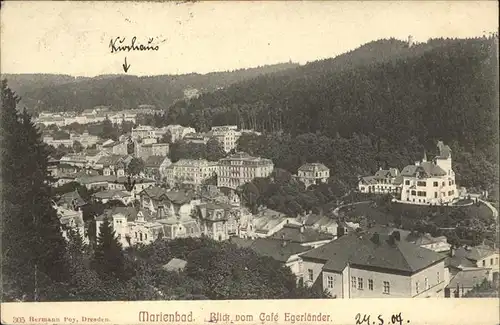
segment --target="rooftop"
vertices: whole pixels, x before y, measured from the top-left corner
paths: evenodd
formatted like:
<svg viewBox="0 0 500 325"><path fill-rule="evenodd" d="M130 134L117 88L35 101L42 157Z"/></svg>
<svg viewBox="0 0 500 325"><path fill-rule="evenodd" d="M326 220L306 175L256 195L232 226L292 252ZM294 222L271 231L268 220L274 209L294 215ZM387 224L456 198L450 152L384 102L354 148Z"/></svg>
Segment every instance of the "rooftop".
<svg viewBox="0 0 500 325"><path fill-rule="evenodd" d="M267 256L281 262L286 262L293 255L301 253L311 249L309 247L300 245L299 243L288 242L269 238L257 238L249 247L259 255L263 256Z"/></svg>
<svg viewBox="0 0 500 325"><path fill-rule="evenodd" d="M324 164L320 163L305 163L297 170L302 171L314 171L312 172L321 171L329 171L329 167L328 169Z"/></svg>
<svg viewBox="0 0 500 325"><path fill-rule="evenodd" d="M412 274L444 259L446 257L432 251L404 241L397 240L390 236L375 234L364 233L360 234L353 233L348 235L343 236L336 240L326 244L302 255L304 259L309 258L323 260L325 264L323 268L330 271L340 272L349 264L401 271Z"/></svg>
<svg viewBox="0 0 500 325"><path fill-rule="evenodd" d="M463 270L459 271L456 275L451 278L447 288L453 289L457 287L472 288L477 285L479 285L486 279L488 279L488 270L484 269L472 269L470 270Z"/></svg>
<svg viewBox="0 0 500 325"><path fill-rule="evenodd" d="M282 229L272 235L270 238L277 239L283 239L291 242L304 244L333 239L333 235L326 234L310 228L307 228L301 225L291 224L285 224ZM302 227L302 232L300 231Z"/></svg>

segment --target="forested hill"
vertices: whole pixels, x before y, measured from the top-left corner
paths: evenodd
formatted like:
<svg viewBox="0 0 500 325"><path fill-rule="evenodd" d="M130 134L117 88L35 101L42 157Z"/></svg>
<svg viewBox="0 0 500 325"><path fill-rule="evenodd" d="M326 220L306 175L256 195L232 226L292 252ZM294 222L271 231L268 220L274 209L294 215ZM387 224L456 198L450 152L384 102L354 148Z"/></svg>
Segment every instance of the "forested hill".
<svg viewBox="0 0 500 325"><path fill-rule="evenodd" d="M276 75L267 75L233 85L223 90L206 94L189 102L177 102L169 111L169 120L191 125L203 129L213 124L236 123L243 127L251 127L263 131L282 131L296 135L306 133L319 133L332 137L339 135L346 138L355 133L369 135L374 139L385 139L391 143L404 145L406 140L415 136L422 145L435 144L436 138L449 142L456 141L468 150L479 149L493 156L498 137L497 71L498 67L495 39L478 38L474 39L436 39L409 47L406 43L392 39L373 42L333 59L318 61Z"/></svg>
<svg viewBox="0 0 500 325"><path fill-rule="evenodd" d="M30 109L38 111L62 111L75 110L79 111L101 105L110 106L114 109L136 108L142 104L154 105L161 109L165 109L177 100L184 98L184 90L193 88L203 92L208 92L227 87L235 83L254 78L260 75L298 67L299 65L291 62L223 72L216 72L205 74L165 75L141 77L124 75L106 75L89 78L64 75L36 74L2 75L2 79L7 78L10 87L23 98L22 104Z"/></svg>

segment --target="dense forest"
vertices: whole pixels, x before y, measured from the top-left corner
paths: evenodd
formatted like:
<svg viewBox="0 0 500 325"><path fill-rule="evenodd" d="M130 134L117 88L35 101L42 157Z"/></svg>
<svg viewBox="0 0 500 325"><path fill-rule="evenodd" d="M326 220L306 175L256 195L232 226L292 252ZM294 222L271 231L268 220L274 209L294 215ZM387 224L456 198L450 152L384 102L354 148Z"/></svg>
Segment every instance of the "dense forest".
<svg viewBox="0 0 500 325"><path fill-rule="evenodd" d="M263 74L271 73L287 69L295 69L298 65L292 62L253 68L222 72L215 72L202 75L194 73L182 75L163 75L142 77L122 75L105 75L92 78L80 77L76 78L64 75L2 75L2 79L6 77L12 90L22 97L21 105L35 111L79 111L101 105L110 106L114 109L131 109L143 104L153 105L160 109L165 109L177 100L184 98L184 90L191 88L197 89L202 92L209 92L221 88L227 87L232 84L256 77Z"/></svg>
<svg viewBox="0 0 500 325"><path fill-rule="evenodd" d="M204 130L213 125L236 124L243 128L250 128L278 135L259 138L261 149L256 152L274 160L278 166L294 172L301 162L322 161L332 168L332 175L345 176L344 169L352 176L370 174L380 167L401 167L423 156L424 150L435 154L437 141L441 139L452 146L456 170L462 185L485 189L498 182L498 80L497 37L468 39L436 39L409 47L407 43L392 39L372 42L336 58L314 62L295 69L262 76L236 84L222 90L205 94L190 101L179 101L169 109L166 120L170 123L180 123ZM299 151L289 152L290 158L282 156L303 137L313 138L312 134L325 141L305 143L304 150L318 152L314 154L303 154Z"/></svg>

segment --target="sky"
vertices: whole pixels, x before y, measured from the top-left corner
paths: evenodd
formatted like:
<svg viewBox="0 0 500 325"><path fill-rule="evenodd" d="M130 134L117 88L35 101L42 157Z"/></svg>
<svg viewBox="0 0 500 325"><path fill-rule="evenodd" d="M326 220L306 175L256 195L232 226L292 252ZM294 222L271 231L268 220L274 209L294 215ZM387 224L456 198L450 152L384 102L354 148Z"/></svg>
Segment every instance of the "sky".
<svg viewBox="0 0 500 325"><path fill-rule="evenodd" d="M498 30L498 9L496 1L400 1L390 1L246 2L199 2L195 3L121 2L105 2L14 1L2 3L0 25L1 45L0 68L2 73L58 73L79 76L91 76L122 73L125 57L130 66L128 74L137 75L179 74L195 72L200 73L230 70L291 61L303 64L307 62L339 55L374 40L393 37L405 41L411 34L418 43L437 37L457 37L462 38L480 36ZM124 37L126 45L135 36L138 43L145 43L151 37L159 51L127 52L111 53L109 42L116 37Z"/></svg>

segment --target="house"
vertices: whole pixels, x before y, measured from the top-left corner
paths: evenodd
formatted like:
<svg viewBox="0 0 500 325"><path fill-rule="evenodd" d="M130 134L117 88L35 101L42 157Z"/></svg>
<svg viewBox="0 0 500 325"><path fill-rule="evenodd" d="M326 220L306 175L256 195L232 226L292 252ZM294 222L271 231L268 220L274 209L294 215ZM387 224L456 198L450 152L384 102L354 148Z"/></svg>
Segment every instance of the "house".
<svg viewBox="0 0 500 325"><path fill-rule="evenodd" d="M445 236L433 237L428 233L424 233L413 231L409 231L390 227L381 225L376 225L366 230L371 233L378 233L384 235L390 235L395 232L399 232L402 240L412 243L420 247L424 248L440 253L447 252L451 250L451 245L447 242L447 238Z"/></svg>
<svg viewBox="0 0 500 325"><path fill-rule="evenodd" d="M295 218L290 217L280 212L269 209L261 209L258 213L251 218L246 225L242 223L242 226L240 230L241 236L245 237L256 238L263 238L268 237L272 235L281 229L282 229L285 224L290 223L294 223L298 224Z"/></svg>
<svg viewBox="0 0 500 325"><path fill-rule="evenodd" d="M239 235L239 227L240 211L232 206L222 203L203 203L195 206L195 214L200 224L202 234L217 241L227 240L230 236Z"/></svg>
<svg viewBox="0 0 500 325"><path fill-rule="evenodd" d="M237 141L241 135L241 132L237 131L238 127L235 125L226 125L224 126L216 126L212 127L211 132L212 137L216 139L219 142L226 153L236 149Z"/></svg>
<svg viewBox="0 0 500 325"><path fill-rule="evenodd" d="M108 189L109 185L109 183L114 181L116 178L113 176L109 176L103 175L93 176L85 175L75 179L75 181L86 187L87 187L87 189L99 190L103 190Z"/></svg>
<svg viewBox="0 0 500 325"><path fill-rule="evenodd" d="M320 232L317 230L306 227L304 224L300 225L299 224L287 223L289 224L284 224L282 229L276 232L268 238L279 240L281 240L293 243L297 243L304 246L315 248L325 244L333 240L334 238L332 235L325 233Z"/></svg>
<svg viewBox="0 0 500 325"><path fill-rule="evenodd" d="M234 189L251 181L255 178L261 178L268 177L272 172L274 168L273 162L269 159L257 157L253 157L246 153L242 152L238 152L228 157L219 160L217 171L217 187L228 187Z"/></svg>
<svg viewBox="0 0 500 325"><path fill-rule="evenodd" d="M60 207L71 210L80 210L87 204L81 197L77 190L75 190L70 192L62 194L58 200L56 201L58 207Z"/></svg>
<svg viewBox="0 0 500 325"><path fill-rule="evenodd" d="M499 252L496 247L492 247L485 245L481 245L473 247L466 246L456 249L452 252L453 260L460 260L462 265L468 266L470 265L467 261L477 268L481 268L486 269L490 271L490 281L499 277Z"/></svg>
<svg viewBox="0 0 500 325"><path fill-rule="evenodd" d="M132 201L133 197L131 193L126 191L120 190L116 190L108 189L110 190L106 190L95 193L92 195L95 200L102 203L107 203L108 201L115 200L120 201L125 205L127 205Z"/></svg>
<svg viewBox="0 0 500 325"><path fill-rule="evenodd" d="M281 263L285 266L290 268L292 272L297 278L297 281L303 277L303 263L300 255L310 250L311 247L304 246L299 243L290 242L286 240L279 240L268 238L258 238L254 240L236 238L231 238L231 242L232 242L241 248L250 248L259 255L269 257Z"/></svg>
<svg viewBox="0 0 500 325"><path fill-rule="evenodd" d="M401 194L401 202L407 203L424 204L442 204L449 203L458 198L458 194L457 186L455 182L455 174L452 168L452 164L451 149L440 140L437 145L439 153L432 161L428 161L425 153L423 160L412 165L407 166L400 172L403 179Z"/></svg>
<svg viewBox="0 0 500 325"><path fill-rule="evenodd" d="M168 262L168 263L162 266L163 269L170 272L179 272L184 271L185 268L187 264L187 261L181 259L173 258Z"/></svg>
<svg viewBox="0 0 500 325"><path fill-rule="evenodd" d="M127 155L128 153L128 142L126 141L112 141L114 142L109 142L102 145L102 150L106 151L111 154L116 155Z"/></svg>
<svg viewBox="0 0 500 325"><path fill-rule="evenodd" d="M214 176L217 170L217 162L211 162L204 159L182 159L165 168L165 181L171 188L179 184L186 184L191 185L194 187L201 185L206 180Z"/></svg>
<svg viewBox="0 0 500 325"><path fill-rule="evenodd" d="M132 199L136 199L141 191L149 187L154 186L156 182L150 179L139 177L129 177L122 176L118 177L114 177L112 181L109 182L108 188L111 190L116 190L129 191L128 186L133 186L130 190L131 196L132 194Z"/></svg>
<svg viewBox="0 0 500 325"><path fill-rule="evenodd" d="M144 160L151 156L167 156L169 152L169 144L165 143L136 143L135 146L135 156Z"/></svg>
<svg viewBox="0 0 500 325"><path fill-rule="evenodd" d="M85 230L83 218L83 213L81 209L76 210L63 207L59 206L55 206L56 212L60 222L62 234L65 239L69 240L68 233L71 229L76 232L80 235L84 243L88 243L88 239L85 233Z"/></svg>
<svg viewBox="0 0 500 325"><path fill-rule="evenodd" d="M327 182L330 175L330 170L324 164L318 163L307 163L298 168L298 172L297 179L305 184L306 188L311 185L315 185Z"/></svg>
<svg viewBox="0 0 500 325"><path fill-rule="evenodd" d="M336 220L328 216L321 213L319 214L314 214L310 213L312 214L307 215L304 221L304 227L318 230L318 231L332 235L333 238L336 238L339 226Z"/></svg>
<svg viewBox="0 0 500 325"><path fill-rule="evenodd" d="M398 231L389 236L384 236L377 233L354 233L344 236L301 255L305 275L304 282L308 285L323 290L327 290L333 297L342 298L381 298L444 297L444 289L446 285L444 260L445 256L401 240Z"/></svg>
<svg viewBox="0 0 500 325"><path fill-rule="evenodd" d="M145 164L145 168L144 173L145 177L147 177L159 181L163 178L162 171L165 176L165 171L167 167L172 163L169 158L165 156L151 156L146 159Z"/></svg>
<svg viewBox="0 0 500 325"><path fill-rule="evenodd" d="M477 286L482 284L484 280L491 281L490 273L488 270L481 268L474 269L462 270L452 276L449 283L445 289L445 297L452 298L458 298L462 297Z"/></svg>
<svg viewBox="0 0 500 325"><path fill-rule="evenodd" d="M372 176L366 176L359 179L358 188L361 193L366 193L383 194L390 193L399 194L401 191L403 178L397 168L390 168L386 170L381 168Z"/></svg>
<svg viewBox="0 0 500 325"><path fill-rule="evenodd" d="M172 143L174 143L184 138L184 136L190 133L196 133L195 129L191 127L186 127L179 125L168 125L167 127L166 125L166 129L171 135L171 139Z"/></svg>
<svg viewBox="0 0 500 325"><path fill-rule="evenodd" d="M133 207L114 207L113 209L109 209L104 211L104 213L96 218L96 236L98 239L100 232L100 226L105 220L109 221L112 228L115 232L116 237L120 243L124 248L130 246L129 233L128 222L136 219L138 211Z"/></svg>
<svg viewBox="0 0 500 325"><path fill-rule="evenodd" d="M169 191L163 188L154 186L147 188L140 192L139 195L141 203L141 207L155 213L157 212L159 208L163 210L166 216L190 216L194 207L198 202L193 199L193 194L182 191Z"/></svg>
<svg viewBox="0 0 500 325"><path fill-rule="evenodd" d="M87 165L87 161L86 156L79 154L67 154L60 159L60 164L65 164L80 167L84 167Z"/></svg>

